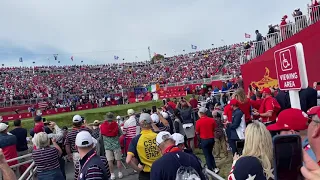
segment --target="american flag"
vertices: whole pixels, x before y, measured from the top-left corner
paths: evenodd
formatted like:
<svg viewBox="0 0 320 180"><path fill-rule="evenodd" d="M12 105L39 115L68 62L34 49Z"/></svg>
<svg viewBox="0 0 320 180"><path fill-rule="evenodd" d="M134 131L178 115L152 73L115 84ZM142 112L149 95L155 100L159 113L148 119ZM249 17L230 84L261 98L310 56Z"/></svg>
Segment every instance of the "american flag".
<svg viewBox="0 0 320 180"><path fill-rule="evenodd" d="M39 102L38 104L38 108L46 108L48 105L48 103L46 102Z"/></svg>

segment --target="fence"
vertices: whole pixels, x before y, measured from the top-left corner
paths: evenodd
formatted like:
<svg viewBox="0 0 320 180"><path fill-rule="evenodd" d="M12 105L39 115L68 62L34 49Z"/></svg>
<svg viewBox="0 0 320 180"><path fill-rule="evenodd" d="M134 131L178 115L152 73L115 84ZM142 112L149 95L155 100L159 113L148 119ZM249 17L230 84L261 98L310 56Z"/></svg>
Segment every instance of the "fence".
<svg viewBox="0 0 320 180"><path fill-rule="evenodd" d="M16 164L17 165L9 166L12 168L18 168L22 165L26 164L31 163L29 167L26 170L18 179L19 180L29 180L33 179L36 172L37 168L35 165L35 163L32 159L30 160ZM211 177L214 180L225 180L222 177L210 170L206 168L205 170L206 170L207 175ZM8 160L7 161L7 162L11 162L17 160L23 159L24 158L31 157L32 155L31 153L19 157ZM124 167L126 167L125 165Z"/></svg>
<svg viewBox="0 0 320 180"><path fill-rule="evenodd" d="M252 43L250 48L248 49L244 49L241 51L240 64L244 64L253 59L259 56L279 43L291 37L295 34L301 31L301 30L318 21L320 21L320 6L308 6L308 13L307 15L295 16L294 19L295 22L291 22L285 25L283 25L279 26L279 32L277 32L270 34L266 35L265 40Z"/></svg>

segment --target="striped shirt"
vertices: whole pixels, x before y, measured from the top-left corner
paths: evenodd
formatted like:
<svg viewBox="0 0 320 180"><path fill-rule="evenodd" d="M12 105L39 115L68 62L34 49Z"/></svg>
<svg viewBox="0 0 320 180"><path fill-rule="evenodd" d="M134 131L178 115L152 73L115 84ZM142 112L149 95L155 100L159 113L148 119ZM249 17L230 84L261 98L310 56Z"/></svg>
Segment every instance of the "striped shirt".
<svg viewBox="0 0 320 180"><path fill-rule="evenodd" d="M41 172L49 170L54 170L52 169L60 168L59 161L59 154L57 149L53 147L46 147L48 148L35 149L32 153L32 157L37 167L37 172Z"/></svg>
<svg viewBox="0 0 320 180"><path fill-rule="evenodd" d="M135 116L131 116L128 120L125 121L123 128L123 134L125 134L125 137L128 138L132 139L134 137L140 133L141 132L136 132L138 131L137 128L137 122Z"/></svg>
<svg viewBox="0 0 320 180"><path fill-rule="evenodd" d="M91 179L93 174L93 173L99 175L99 176L101 175L102 177L102 173L99 167L95 166L88 168L88 174L87 172L86 180L88 180L88 176L89 174ZM105 166L107 170L108 179L109 177L110 179L111 174L110 174L108 162L106 158L107 157L101 156L100 157ZM79 160L75 165L75 174L74 179L77 180L78 180L79 173L79 169L80 163ZM96 177L95 175L94 177ZM99 180L99 177L98 178Z"/></svg>
<svg viewBox="0 0 320 180"><path fill-rule="evenodd" d="M92 133L92 130L86 127L83 127L79 128L74 128L69 132L68 133L65 140L65 145L70 145L71 151L72 152L77 152L77 150L75 146L75 141L77 134L81 131L85 130L91 133Z"/></svg>

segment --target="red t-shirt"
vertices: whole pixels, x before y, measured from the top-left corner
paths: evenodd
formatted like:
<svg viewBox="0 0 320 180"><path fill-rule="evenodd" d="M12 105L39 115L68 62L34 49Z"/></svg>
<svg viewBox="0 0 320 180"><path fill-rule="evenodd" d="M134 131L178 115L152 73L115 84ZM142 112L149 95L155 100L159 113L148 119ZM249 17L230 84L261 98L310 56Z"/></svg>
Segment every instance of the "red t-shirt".
<svg viewBox="0 0 320 180"><path fill-rule="evenodd" d="M277 113L274 108L274 98L270 96L271 97L268 97L262 100L261 107L260 105L259 111L260 115L261 113L265 113L269 111L273 111L272 116L270 117L260 117L262 118L262 122L264 122L275 121L277 117Z"/></svg>
<svg viewBox="0 0 320 180"><path fill-rule="evenodd" d="M168 106L170 106L174 111L176 108L176 104L174 102L170 101L169 103L168 101Z"/></svg>
<svg viewBox="0 0 320 180"><path fill-rule="evenodd" d="M199 134L201 139L209 139L214 138L214 133L215 129L217 126L215 120L206 116L202 116L196 123L196 133Z"/></svg>
<svg viewBox="0 0 320 180"><path fill-rule="evenodd" d="M190 103L192 108L197 108L198 106L198 101L195 99L191 99L189 103Z"/></svg>
<svg viewBox="0 0 320 180"><path fill-rule="evenodd" d="M246 99L248 100L244 103L240 103L239 105L239 109L243 112L245 116L245 120L246 122L250 121L251 117L251 104L250 99Z"/></svg>
<svg viewBox="0 0 320 180"><path fill-rule="evenodd" d="M226 115L227 117L228 122L232 123L232 113L233 111L230 105L228 104L227 104L224 109L223 115Z"/></svg>

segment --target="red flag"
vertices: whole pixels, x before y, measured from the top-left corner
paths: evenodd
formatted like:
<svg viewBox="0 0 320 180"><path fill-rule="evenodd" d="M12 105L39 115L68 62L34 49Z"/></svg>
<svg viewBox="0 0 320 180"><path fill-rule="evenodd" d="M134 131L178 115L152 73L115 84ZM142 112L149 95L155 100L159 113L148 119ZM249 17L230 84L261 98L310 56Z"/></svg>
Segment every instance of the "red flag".
<svg viewBox="0 0 320 180"><path fill-rule="evenodd" d="M251 38L251 35L246 33L245 34L245 38Z"/></svg>
<svg viewBox="0 0 320 180"><path fill-rule="evenodd" d="M71 60L73 61L73 56L71 56Z"/></svg>

